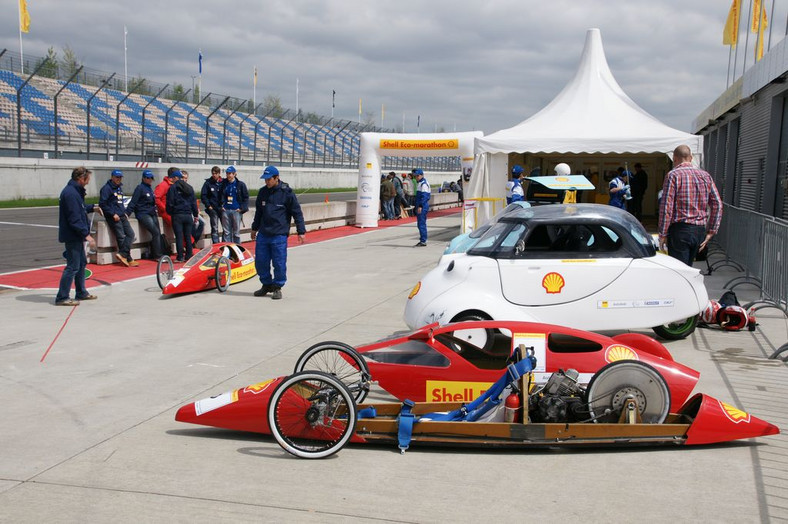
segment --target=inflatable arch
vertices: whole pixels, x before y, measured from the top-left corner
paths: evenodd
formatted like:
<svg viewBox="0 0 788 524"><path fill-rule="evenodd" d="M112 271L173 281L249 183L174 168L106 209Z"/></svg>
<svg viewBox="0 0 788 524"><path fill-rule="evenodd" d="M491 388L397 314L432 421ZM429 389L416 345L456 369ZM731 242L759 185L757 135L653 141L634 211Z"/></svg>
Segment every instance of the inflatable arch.
<svg viewBox="0 0 788 524"><path fill-rule="evenodd" d="M378 213L380 197L381 156L402 157L434 157L459 156L464 174L472 169L473 159L474 139L484 136L480 130L475 132L418 134L361 133L360 143L359 174L357 196L356 218L355 222L357 227L376 227L378 223Z"/></svg>

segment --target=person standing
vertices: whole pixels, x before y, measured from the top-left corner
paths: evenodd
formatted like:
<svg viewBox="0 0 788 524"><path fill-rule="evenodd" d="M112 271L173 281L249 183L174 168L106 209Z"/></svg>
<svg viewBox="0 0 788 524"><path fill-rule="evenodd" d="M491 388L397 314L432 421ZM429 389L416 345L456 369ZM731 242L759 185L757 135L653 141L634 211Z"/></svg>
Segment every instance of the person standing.
<svg viewBox="0 0 788 524"><path fill-rule="evenodd" d="M409 174L403 172L402 177L402 184L404 196L405 204L406 211L407 209L409 216L413 207L414 191L414 187L411 179Z"/></svg>
<svg viewBox="0 0 788 524"><path fill-rule="evenodd" d="M511 198L508 203L518 202L524 200L524 193L521 180L521 177L525 170L519 165L515 165L512 169L512 179Z"/></svg>
<svg viewBox="0 0 788 524"><path fill-rule="evenodd" d="M268 165L261 176L265 185L260 190L256 199L254 216L251 235L255 242L255 266L262 285L261 289L254 292L254 296L261 297L271 293L273 299L282 299L282 288L286 282L287 240L290 231L291 221L295 221L298 242L303 244L306 231L302 210L295 194L287 183L280 182L278 168ZM273 277L270 271L273 265Z"/></svg>
<svg viewBox="0 0 788 524"><path fill-rule="evenodd" d="M65 244L63 255L66 260L66 264L61 277L57 294L55 300L55 306L76 306L85 300L97 300L96 296L89 293L86 288L85 279L85 272L87 261L84 242L88 242L90 248L95 248L95 242L90 232L87 214L97 211L101 214L101 209L97 206L85 204L84 200L86 192L85 188L90 181L91 171L83 167L76 167L71 174L71 179L61 192L59 199L59 216L58 241ZM74 284L76 300L71 300L69 296L72 284Z"/></svg>
<svg viewBox="0 0 788 524"><path fill-rule="evenodd" d="M99 192L99 206L106 221L116 240L118 251L115 256L123 265L135 267L140 264L133 260L130 253L135 237L133 230L129 223L127 213L123 202L124 198L122 187L123 172L119 170L113 170L109 179Z"/></svg>
<svg viewBox="0 0 788 524"><path fill-rule="evenodd" d="M205 227L205 222L203 218L198 214L197 219L194 223L192 230L193 245L195 245L202 239ZM185 169L181 171L183 181L188 184L189 174ZM198 209L199 211L199 204Z"/></svg>
<svg viewBox="0 0 788 524"><path fill-rule="evenodd" d="M397 177L396 173L392 171L388 175L393 184L396 193L394 201L394 214L397 220L402 218L402 211L407 205L404 198L404 191L402 181Z"/></svg>
<svg viewBox="0 0 788 524"><path fill-rule="evenodd" d="M206 179L201 189L201 201L209 218L211 233L211 237L214 244L219 242L219 223L221 220L221 193L224 180L221 177L220 166L213 166L211 170L211 177Z"/></svg>
<svg viewBox="0 0 788 524"><path fill-rule="evenodd" d="M381 180L381 196L383 212L383 220L392 220L395 218L394 205L394 200L396 196L396 192L395 187L391 179L391 175L386 176L384 175Z"/></svg>
<svg viewBox="0 0 788 524"><path fill-rule="evenodd" d="M223 242L231 242L240 243L240 238L241 216L248 211L248 205L249 195L247 187L244 182L237 179L236 169L233 165L226 168L226 179L224 182L220 198L222 211Z"/></svg>
<svg viewBox="0 0 788 524"><path fill-rule="evenodd" d="M192 230L199 213L194 192L190 185L185 182L180 171L175 171L169 176L176 180L170 187L166 196L166 209L171 217L175 236L177 257L175 262L184 262L193 256Z"/></svg>
<svg viewBox="0 0 788 524"><path fill-rule="evenodd" d="M617 176L610 181L609 186L609 205L622 209L625 209L625 196L630 187L627 182L629 171L623 170L618 172Z"/></svg>
<svg viewBox="0 0 788 524"><path fill-rule="evenodd" d="M422 169L415 169L414 174L416 178L416 190L415 211L417 218L417 223L419 234L419 242L413 247L422 247L426 246L428 236L427 227L427 215L429 208L429 203L431 195L431 189L425 178Z"/></svg>
<svg viewBox="0 0 788 524"><path fill-rule="evenodd" d="M154 192L152 185L154 178L153 172L149 170L143 170L141 182L135 189L132 198L126 210L129 214L134 213L139 224L149 232L151 236L150 247L150 258L157 260L162 256L163 252L161 233L159 226Z"/></svg>
<svg viewBox="0 0 788 524"><path fill-rule="evenodd" d="M664 182L660 204L658 232L660 249L666 249L669 255L691 266L699 250L703 248L718 231L722 215L722 203L717 189L709 173L692 165L692 154L688 145L680 145L673 152L673 168L667 175Z"/></svg>
<svg viewBox="0 0 788 524"><path fill-rule="evenodd" d="M634 163L635 173L630 179L631 193L632 198L627 204L628 210L640 221L642 217L642 204L644 196L648 186L648 178L647 174L643 169L641 163Z"/></svg>

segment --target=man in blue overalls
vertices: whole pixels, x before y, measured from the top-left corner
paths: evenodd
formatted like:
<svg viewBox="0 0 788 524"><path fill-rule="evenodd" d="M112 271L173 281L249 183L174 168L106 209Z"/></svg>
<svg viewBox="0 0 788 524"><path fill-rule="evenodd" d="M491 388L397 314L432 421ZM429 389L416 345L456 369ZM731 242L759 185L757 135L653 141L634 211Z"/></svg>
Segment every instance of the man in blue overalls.
<svg viewBox="0 0 788 524"><path fill-rule="evenodd" d="M413 174L417 179L416 194L415 211L417 218L417 224L420 238L415 247L422 247L426 246L428 236L427 227L427 215L429 208L429 204L431 193L431 189L425 178L422 169L414 169Z"/></svg>
<svg viewBox="0 0 788 524"><path fill-rule="evenodd" d="M511 198L508 203L512 203L524 200L524 193L520 178L524 172L523 168L519 165L515 165L512 169L512 179Z"/></svg>

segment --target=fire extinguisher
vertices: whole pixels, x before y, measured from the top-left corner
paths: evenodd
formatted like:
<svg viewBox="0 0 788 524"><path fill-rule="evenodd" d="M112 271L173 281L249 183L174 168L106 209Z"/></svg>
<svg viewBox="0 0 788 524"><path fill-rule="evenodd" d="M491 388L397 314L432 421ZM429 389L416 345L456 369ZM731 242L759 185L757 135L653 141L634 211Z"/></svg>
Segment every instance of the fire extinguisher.
<svg viewBox="0 0 788 524"><path fill-rule="evenodd" d="M504 411L504 421L509 423L520 422L520 416L519 412L521 404L519 395L517 392L513 392L507 396L505 400Z"/></svg>

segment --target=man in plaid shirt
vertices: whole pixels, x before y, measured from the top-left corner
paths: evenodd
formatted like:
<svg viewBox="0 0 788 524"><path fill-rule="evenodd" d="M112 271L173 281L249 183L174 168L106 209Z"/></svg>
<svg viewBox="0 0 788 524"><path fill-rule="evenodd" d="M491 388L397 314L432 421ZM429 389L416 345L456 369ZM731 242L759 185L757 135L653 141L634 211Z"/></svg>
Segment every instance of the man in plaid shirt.
<svg viewBox="0 0 788 524"><path fill-rule="evenodd" d="M722 203L717 189L709 173L693 166L691 150L687 145L680 145L673 151L673 161L674 169L670 171L664 181L659 216L659 242L661 250L667 248L668 254L688 265L692 264L699 250L703 249L719 228L722 214Z"/></svg>

